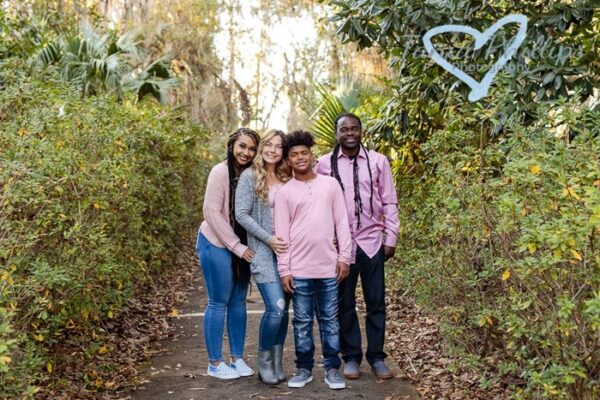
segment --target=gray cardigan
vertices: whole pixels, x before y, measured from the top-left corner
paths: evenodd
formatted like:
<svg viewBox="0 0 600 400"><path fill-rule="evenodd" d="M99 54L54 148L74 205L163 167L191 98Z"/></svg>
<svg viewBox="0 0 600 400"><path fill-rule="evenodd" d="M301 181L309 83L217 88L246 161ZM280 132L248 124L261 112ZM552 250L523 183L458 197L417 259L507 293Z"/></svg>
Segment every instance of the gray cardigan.
<svg viewBox="0 0 600 400"><path fill-rule="evenodd" d="M247 168L241 175L238 182L235 195L235 217L239 224L246 229L248 236L248 247L255 252L255 254L250 264L251 271L252 275L257 283L266 283L279 281L279 275L277 270L276 257L269 245L269 242L272 236L272 227L271 212L268 203L263 200L258 198L255 191L255 178L252 168Z"/></svg>

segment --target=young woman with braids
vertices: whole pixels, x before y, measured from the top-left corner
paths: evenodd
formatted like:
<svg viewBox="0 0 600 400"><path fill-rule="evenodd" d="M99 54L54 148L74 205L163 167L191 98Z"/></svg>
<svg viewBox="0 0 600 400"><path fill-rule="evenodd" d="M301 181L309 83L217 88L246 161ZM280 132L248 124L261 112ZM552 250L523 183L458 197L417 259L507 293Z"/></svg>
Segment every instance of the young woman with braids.
<svg viewBox="0 0 600 400"><path fill-rule="evenodd" d="M366 357L375 375L382 380L392 378L393 374L384 362L386 355L383 350L386 312L385 305L384 262L394 256L399 225L397 207L397 197L389 162L384 155L368 149L362 144L362 123L356 115L349 113L343 113L336 118L334 126L337 143L332 152L320 158L316 169L317 173L333 176L339 183L344 193L352 237L354 263L351 264L349 277L340 283L338 294L339 299L340 347L345 363L343 373L347 379L356 379L360 377L360 364L362 360L361 335L356 310L356 286L360 275L367 312L366 319L367 353Z"/></svg>
<svg viewBox="0 0 600 400"><path fill-rule="evenodd" d="M241 172L251 165L256 153L259 137L255 131L245 128L240 128L230 135L227 144L227 159L214 166L209 175L206 188L203 208L204 220L198 233L197 248L208 294L208 304L205 311L204 324L204 333L209 360L207 375L222 379L230 379L253 375L254 371L244 362L243 355L246 326L246 299L250 276L249 263L254 255L253 251L247 247L246 231L235 221L234 214L235 189ZM223 359L222 348L225 314L227 318L227 329L232 361L229 365Z"/></svg>
<svg viewBox="0 0 600 400"><path fill-rule="evenodd" d="M276 195L282 185L290 179L289 169L283 158L283 143L285 135L282 131L272 129L267 131L258 146L258 154L253 163L253 168L249 168L242 173L236 191L235 212L236 220L248 231L248 241L255 254L250 265L252 274L265 304L265 312L262 317L259 329L259 341L257 361L259 378L266 384L277 384L287 379L282 367L282 353L288 326L288 311L290 296L285 294L281 286L278 273L275 252L286 251L288 244L274 234L273 219L273 209Z"/></svg>

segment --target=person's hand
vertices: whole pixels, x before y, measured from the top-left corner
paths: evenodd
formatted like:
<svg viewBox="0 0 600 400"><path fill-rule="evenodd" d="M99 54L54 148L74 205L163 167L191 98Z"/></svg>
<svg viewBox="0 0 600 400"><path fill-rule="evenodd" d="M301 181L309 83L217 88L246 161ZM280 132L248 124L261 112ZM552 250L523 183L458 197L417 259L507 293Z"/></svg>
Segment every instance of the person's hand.
<svg viewBox="0 0 600 400"><path fill-rule="evenodd" d="M281 284L283 289L286 293L293 294L295 287L292 276L291 275L287 275L282 277L281 278Z"/></svg>
<svg viewBox="0 0 600 400"><path fill-rule="evenodd" d="M250 262L252 259L254 255L254 252L249 248L247 248L242 257L242 258L248 262Z"/></svg>
<svg viewBox="0 0 600 400"><path fill-rule="evenodd" d="M385 246L384 244L383 248L384 252L385 260L386 261L391 258L393 258L395 254L396 248L391 246Z"/></svg>
<svg viewBox="0 0 600 400"><path fill-rule="evenodd" d="M339 282L345 279L346 279L349 274L350 270L350 268L349 264L337 261L336 266L336 280Z"/></svg>
<svg viewBox="0 0 600 400"><path fill-rule="evenodd" d="M275 253L279 253L284 252L287 250L288 246L287 242L286 242L280 237L276 236L272 236L269 242L269 244L272 249Z"/></svg>

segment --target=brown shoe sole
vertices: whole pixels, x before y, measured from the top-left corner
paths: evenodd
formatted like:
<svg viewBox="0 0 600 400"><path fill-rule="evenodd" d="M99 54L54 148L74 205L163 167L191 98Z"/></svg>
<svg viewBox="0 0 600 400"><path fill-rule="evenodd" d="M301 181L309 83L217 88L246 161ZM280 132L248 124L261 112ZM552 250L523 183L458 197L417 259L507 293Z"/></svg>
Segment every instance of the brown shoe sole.
<svg viewBox="0 0 600 400"><path fill-rule="evenodd" d="M355 374L351 374L345 373L343 374L344 378L349 379L356 379L360 378L360 372L359 372Z"/></svg>
<svg viewBox="0 0 600 400"><path fill-rule="evenodd" d="M394 377L393 373L387 374L378 374L373 371L373 372L378 379L390 379L394 378Z"/></svg>

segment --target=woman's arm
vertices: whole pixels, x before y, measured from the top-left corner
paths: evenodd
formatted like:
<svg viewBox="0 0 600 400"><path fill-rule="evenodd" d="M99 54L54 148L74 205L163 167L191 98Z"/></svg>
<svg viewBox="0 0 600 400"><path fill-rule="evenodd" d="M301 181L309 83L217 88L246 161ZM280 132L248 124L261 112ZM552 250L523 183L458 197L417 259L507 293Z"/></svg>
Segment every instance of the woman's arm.
<svg viewBox="0 0 600 400"><path fill-rule="evenodd" d="M224 216L228 213L223 210L223 204L225 200L226 194L229 190L228 175L227 177L226 168L224 174L221 167L217 166L210 171L205 192L203 211L206 221L219 240L224 244L226 248L239 257L243 256L248 247L243 245L231 226L229 222Z"/></svg>
<svg viewBox="0 0 600 400"><path fill-rule="evenodd" d="M272 235L268 232L253 218L251 214L253 210L254 200L257 195L254 188L254 175L251 170L248 169L241 174L237 187L235 196L235 217L239 224L245 228L247 233L257 238L269 246Z"/></svg>

